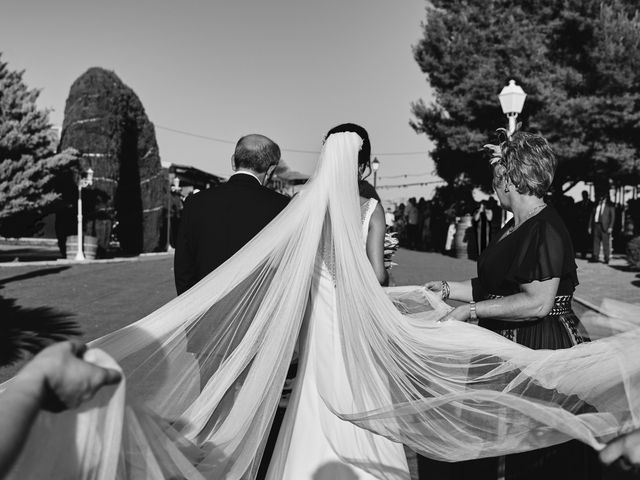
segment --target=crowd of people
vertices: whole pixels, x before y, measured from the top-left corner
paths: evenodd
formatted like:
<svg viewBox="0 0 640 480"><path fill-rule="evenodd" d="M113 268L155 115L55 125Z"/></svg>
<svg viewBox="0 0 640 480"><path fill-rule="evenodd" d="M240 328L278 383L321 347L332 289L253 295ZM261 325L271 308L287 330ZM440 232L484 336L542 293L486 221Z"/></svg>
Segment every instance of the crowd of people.
<svg viewBox="0 0 640 480"><path fill-rule="evenodd" d="M405 203L398 204L394 209L387 207L387 224L390 230L396 232L402 247L423 251L429 251L453 254L455 249L453 239L457 226L467 217L465 244L465 254L472 259L476 259L485 250L496 233L509 218L493 196L466 206L465 213L461 215L458 205L445 205L436 198L428 200L412 197ZM577 256L588 261L609 263L613 252L624 253L626 243L634 234L634 225L638 223L633 216L636 201L632 200L625 205L611 201L606 188L600 188L592 201L589 191L581 191L581 201L575 201L572 196L564 195L559 197L545 196L545 202L554 206L565 224L570 234Z"/></svg>
<svg viewBox="0 0 640 480"><path fill-rule="evenodd" d="M461 219L457 205L447 205L437 199L426 200L422 197L418 200L414 196L405 203L398 204L395 210L387 209L393 216L389 224L390 231L396 231L402 247L423 251L430 251L446 253L452 253L454 248L453 237L457 224ZM468 213L471 218L471 223L467 243L469 244L468 251L470 258L476 258L486 247L491 239L501 226L503 221L502 210L494 198L490 197L468 207Z"/></svg>

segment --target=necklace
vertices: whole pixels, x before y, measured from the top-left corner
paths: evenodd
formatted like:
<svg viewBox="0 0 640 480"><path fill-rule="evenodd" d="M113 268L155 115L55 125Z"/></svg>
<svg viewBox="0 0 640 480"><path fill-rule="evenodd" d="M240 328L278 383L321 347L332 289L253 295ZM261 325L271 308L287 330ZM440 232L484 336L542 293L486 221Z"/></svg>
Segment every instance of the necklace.
<svg viewBox="0 0 640 480"><path fill-rule="evenodd" d="M544 203L539 205L538 205L528 212L522 221L516 226L515 223L515 218L514 221L514 225L511 226L507 231L507 235L508 235L514 232L518 228L527 220L535 214L540 211L547 206Z"/></svg>

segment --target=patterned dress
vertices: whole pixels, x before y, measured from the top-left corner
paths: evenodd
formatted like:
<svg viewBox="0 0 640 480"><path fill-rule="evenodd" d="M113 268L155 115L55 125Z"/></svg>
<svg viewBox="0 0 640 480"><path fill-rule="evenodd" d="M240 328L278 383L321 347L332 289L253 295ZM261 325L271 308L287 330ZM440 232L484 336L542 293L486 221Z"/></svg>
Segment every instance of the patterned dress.
<svg viewBox="0 0 640 480"><path fill-rule="evenodd" d="M478 277L472 281L475 301L498 298L519 293L523 284L555 278L560 279L553 308L546 317L529 321L509 322L482 318L478 324L531 349L564 349L590 340L586 331L571 308L573 292L578 284L574 251L570 235L559 215L553 207L549 206L524 222L510 234L504 236L513 223L513 219L501 229L478 259ZM597 479L602 475L595 451L575 440L559 445L505 457L504 460L493 458L461 463L458 467L468 473L473 472L474 479L494 479L504 475L504 479Z"/></svg>

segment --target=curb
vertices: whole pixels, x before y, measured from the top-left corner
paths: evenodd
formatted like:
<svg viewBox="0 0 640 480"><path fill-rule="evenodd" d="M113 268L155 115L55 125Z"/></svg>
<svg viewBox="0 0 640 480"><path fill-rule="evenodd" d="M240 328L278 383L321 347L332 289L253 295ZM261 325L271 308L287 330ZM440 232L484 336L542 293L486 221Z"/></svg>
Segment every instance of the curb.
<svg viewBox="0 0 640 480"><path fill-rule="evenodd" d="M104 264L117 263L129 263L154 260L163 258L173 256L174 252L159 252L155 253L146 253L133 257L120 257L108 259L95 259L80 261L69 259L63 259L39 261L22 261L0 262L0 268L10 268L34 266L49 266L72 265Z"/></svg>

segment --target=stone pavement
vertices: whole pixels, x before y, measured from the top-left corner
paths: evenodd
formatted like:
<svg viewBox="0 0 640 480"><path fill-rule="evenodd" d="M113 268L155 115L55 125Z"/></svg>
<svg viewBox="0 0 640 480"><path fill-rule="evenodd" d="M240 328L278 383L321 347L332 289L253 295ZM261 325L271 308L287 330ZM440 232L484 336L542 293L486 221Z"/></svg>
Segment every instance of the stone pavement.
<svg viewBox="0 0 640 480"><path fill-rule="evenodd" d="M576 259L580 284L576 290L576 296L596 305L600 305L602 298L611 298L630 303L640 303L640 269L629 267L626 259L622 256L614 256L609 265L601 263L590 263L586 260Z"/></svg>
<svg viewBox="0 0 640 480"><path fill-rule="evenodd" d="M459 259L436 253L415 251L404 249L399 249L394 256L393 261L398 264L391 269L391 281L397 285L420 285L430 280L445 280L462 281L476 276L476 262L466 259Z"/></svg>

